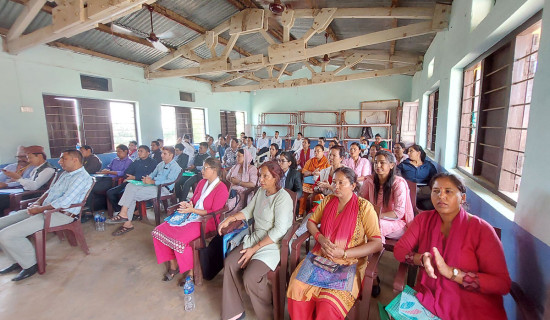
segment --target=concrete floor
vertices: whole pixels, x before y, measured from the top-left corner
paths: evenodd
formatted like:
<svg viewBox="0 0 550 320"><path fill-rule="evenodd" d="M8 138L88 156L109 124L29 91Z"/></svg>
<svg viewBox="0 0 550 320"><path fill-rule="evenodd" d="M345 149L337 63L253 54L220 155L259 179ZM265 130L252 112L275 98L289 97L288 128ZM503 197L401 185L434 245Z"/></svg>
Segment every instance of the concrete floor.
<svg viewBox="0 0 550 320"><path fill-rule="evenodd" d="M117 227L106 225L106 232L95 232L93 221L83 225L86 238L91 253L86 256L79 247L71 247L66 241L60 242L57 237L50 235L47 242L47 272L42 275L37 274L30 278L17 283L10 281L16 274L12 274L0 276L0 319L137 319L220 319L223 270L213 281L205 281L202 287L197 286L195 291L196 309L191 312L185 312L183 306L183 289L177 286L178 278L168 282L161 281L165 267L156 263L151 236L152 226L139 222L135 223L135 230L121 237L112 237L111 232ZM376 299L371 299L370 319L379 319L377 301L387 304L393 297L391 284L398 265L391 253L385 253L378 269L382 282L382 294ZM245 301L247 319L256 319L250 301ZM8 265L5 256L0 251L0 269Z"/></svg>

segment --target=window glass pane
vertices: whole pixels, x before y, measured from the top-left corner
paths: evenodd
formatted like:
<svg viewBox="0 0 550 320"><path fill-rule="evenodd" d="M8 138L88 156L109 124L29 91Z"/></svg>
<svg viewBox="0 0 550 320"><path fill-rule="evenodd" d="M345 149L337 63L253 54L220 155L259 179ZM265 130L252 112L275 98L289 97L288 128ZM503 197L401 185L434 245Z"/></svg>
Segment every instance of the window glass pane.
<svg viewBox="0 0 550 320"><path fill-rule="evenodd" d="M236 124L237 136L239 136L241 132L244 132L245 130L245 112L236 112Z"/></svg>
<svg viewBox="0 0 550 320"><path fill-rule="evenodd" d="M135 115L134 106L132 103L114 102L110 102L110 107L111 119L113 134L113 141L115 146L121 144L128 145L129 141L133 140L137 140L136 134Z"/></svg>
<svg viewBox="0 0 550 320"><path fill-rule="evenodd" d="M204 142L205 140L205 124L204 109L197 109L193 108L192 110L191 108L192 123L193 133L193 143L197 143Z"/></svg>
<svg viewBox="0 0 550 320"><path fill-rule="evenodd" d="M162 129L163 133L164 145L169 146L175 146L177 139L176 120L175 111L175 107L167 106L161 106Z"/></svg>

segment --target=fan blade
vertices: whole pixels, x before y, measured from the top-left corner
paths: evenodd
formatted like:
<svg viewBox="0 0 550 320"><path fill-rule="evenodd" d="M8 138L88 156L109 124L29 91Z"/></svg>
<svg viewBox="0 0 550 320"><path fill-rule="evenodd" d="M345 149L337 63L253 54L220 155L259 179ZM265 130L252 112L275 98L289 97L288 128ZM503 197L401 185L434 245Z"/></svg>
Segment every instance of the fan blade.
<svg viewBox="0 0 550 320"><path fill-rule="evenodd" d="M111 26L111 30L114 32L127 35L142 37L143 35L138 34L134 32L131 30L119 25L112 23Z"/></svg>
<svg viewBox="0 0 550 320"><path fill-rule="evenodd" d="M170 49L168 48L163 44L159 41L154 41L148 38L147 40L149 40L154 47L158 50L165 52L170 52Z"/></svg>

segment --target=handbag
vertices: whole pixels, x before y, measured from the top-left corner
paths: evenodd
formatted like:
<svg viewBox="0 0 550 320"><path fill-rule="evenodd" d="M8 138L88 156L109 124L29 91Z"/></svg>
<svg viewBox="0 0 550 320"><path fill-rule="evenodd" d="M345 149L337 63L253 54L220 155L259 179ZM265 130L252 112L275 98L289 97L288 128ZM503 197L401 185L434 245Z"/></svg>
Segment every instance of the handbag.
<svg viewBox="0 0 550 320"><path fill-rule="evenodd" d="M223 251L223 237L218 234L214 237L206 247L198 249L199 258L204 280L212 280L223 268L224 264ZM211 213L214 219L217 231L218 223L214 213ZM205 237L203 233L201 233L203 243L206 243Z"/></svg>

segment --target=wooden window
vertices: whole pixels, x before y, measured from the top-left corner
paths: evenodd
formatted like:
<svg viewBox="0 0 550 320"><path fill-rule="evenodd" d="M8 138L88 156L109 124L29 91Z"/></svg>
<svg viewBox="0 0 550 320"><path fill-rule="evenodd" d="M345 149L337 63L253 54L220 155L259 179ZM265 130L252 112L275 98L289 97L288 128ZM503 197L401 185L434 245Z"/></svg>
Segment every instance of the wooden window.
<svg viewBox="0 0 550 320"><path fill-rule="evenodd" d="M427 132L427 150L435 151L436 138L437 120L438 110L439 90L437 90L429 95L428 110L428 118L427 125L428 123Z"/></svg>
<svg viewBox="0 0 550 320"><path fill-rule="evenodd" d="M479 117L479 106L481 90L481 63L478 63L464 71L464 85L462 103L459 143L458 166L462 168L469 173L473 173L474 157L477 128L477 121Z"/></svg>
<svg viewBox="0 0 550 320"><path fill-rule="evenodd" d="M199 143L205 141L206 131L205 118L204 109L192 108L191 109L192 126L193 138L193 142L195 143Z"/></svg>
<svg viewBox="0 0 550 320"><path fill-rule="evenodd" d="M220 111L221 134L225 136L228 134L232 137L236 137L237 133L237 129L236 112L232 111Z"/></svg>
<svg viewBox="0 0 550 320"><path fill-rule="evenodd" d="M515 206L520 185L528 126L531 93L537 65L538 49L540 37L541 22L538 17L532 19L512 33L464 71L464 77L458 159L458 168L471 175L482 184L505 198Z"/></svg>
<svg viewBox="0 0 550 320"><path fill-rule="evenodd" d="M193 127L191 117L191 113L190 108L184 107L175 107L176 121L177 136L182 137L187 134L192 136L193 132Z"/></svg>
<svg viewBox="0 0 550 320"><path fill-rule="evenodd" d="M175 107L169 106L161 106L161 113L162 127L163 137L165 145L175 145L177 138L177 129L176 120Z"/></svg>
<svg viewBox="0 0 550 320"><path fill-rule="evenodd" d="M63 150L75 147L77 143L91 145L96 153L112 152L116 144L122 143L126 144L131 140L135 140L136 134L134 104L121 103L102 100L79 98L72 98L43 95L51 157L59 157Z"/></svg>

